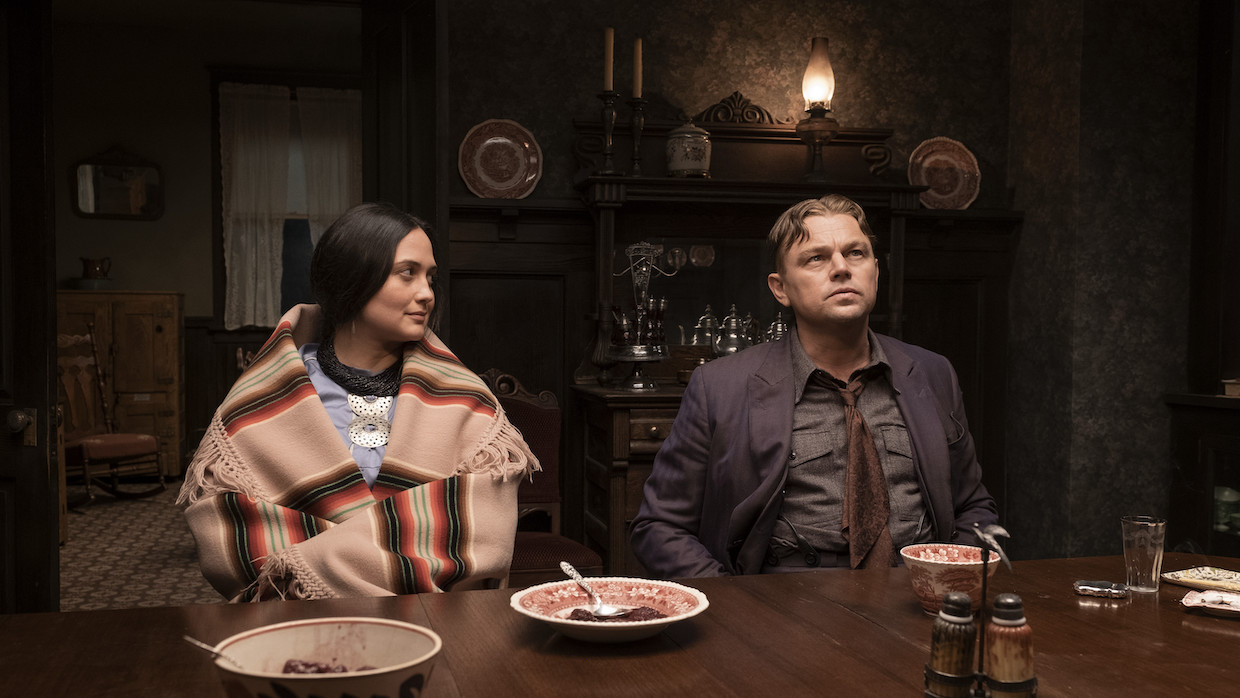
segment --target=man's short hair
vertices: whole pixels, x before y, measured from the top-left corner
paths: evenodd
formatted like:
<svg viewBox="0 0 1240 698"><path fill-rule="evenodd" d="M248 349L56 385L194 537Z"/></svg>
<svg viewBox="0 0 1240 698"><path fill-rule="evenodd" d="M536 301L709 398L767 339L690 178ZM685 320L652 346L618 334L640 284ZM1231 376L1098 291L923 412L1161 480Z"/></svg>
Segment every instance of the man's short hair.
<svg viewBox="0 0 1240 698"><path fill-rule="evenodd" d="M869 225L864 211L860 205L848 198L837 194L830 194L820 198L801 201L788 209L778 218L768 235L768 244L775 258L776 271L780 273L784 272L784 257L793 245L808 238L809 234L804 222L808 217L817 216L826 217L837 214L848 215L857 221L862 232L870 239L872 247L876 245L876 239Z"/></svg>

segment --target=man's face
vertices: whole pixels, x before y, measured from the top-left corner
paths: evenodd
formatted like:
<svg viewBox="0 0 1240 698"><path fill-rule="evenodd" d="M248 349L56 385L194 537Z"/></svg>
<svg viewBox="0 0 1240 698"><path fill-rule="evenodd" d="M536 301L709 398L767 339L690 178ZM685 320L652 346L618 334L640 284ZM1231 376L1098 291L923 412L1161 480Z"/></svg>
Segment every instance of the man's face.
<svg viewBox="0 0 1240 698"><path fill-rule="evenodd" d="M835 214L828 216L811 216L804 220L809 237L790 246L783 259L783 271L769 274L768 284L775 298L783 305L792 309L800 325L825 329L848 327L860 323L865 324L876 303L879 271L872 244L855 219L848 215Z"/></svg>

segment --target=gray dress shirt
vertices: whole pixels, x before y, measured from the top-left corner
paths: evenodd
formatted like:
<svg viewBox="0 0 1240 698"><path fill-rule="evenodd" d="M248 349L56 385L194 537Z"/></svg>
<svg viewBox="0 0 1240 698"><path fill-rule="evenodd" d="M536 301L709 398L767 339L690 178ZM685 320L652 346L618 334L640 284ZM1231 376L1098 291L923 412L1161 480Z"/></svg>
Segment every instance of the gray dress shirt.
<svg viewBox="0 0 1240 698"><path fill-rule="evenodd" d="M845 475L848 457L848 437L843 398L834 386L844 387L847 383L816 367L794 334L792 343L795 408L793 414L792 449L780 516L772 537L773 556L768 558L768 567L849 566L848 545L842 534ZM930 540L932 534L913 461L911 445L905 422L898 408L890 378L890 367L880 345L870 332L871 357L867 365L850 375L849 381L861 376L865 386L857 403L873 437L889 489L890 508L889 527L896 550L908 544ZM816 559L805 560L806 544L816 552Z"/></svg>

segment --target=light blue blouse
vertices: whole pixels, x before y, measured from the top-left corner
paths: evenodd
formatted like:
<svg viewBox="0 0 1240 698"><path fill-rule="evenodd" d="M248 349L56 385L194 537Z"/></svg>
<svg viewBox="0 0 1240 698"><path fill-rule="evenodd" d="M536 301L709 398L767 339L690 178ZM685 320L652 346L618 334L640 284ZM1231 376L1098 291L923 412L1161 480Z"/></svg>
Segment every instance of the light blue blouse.
<svg viewBox="0 0 1240 698"><path fill-rule="evenodd" d="M369 487L373 487L379 471L386 449L386 445L372 448L355 445L349 437L348 428L355 416L347 401L348 392L324 373L317 359L318 343L307 343L298 349L312 383L341 438L357 463ZM346 366L345 368L360 375L377 375L365 371ZM388 422L392 420L395 409L395 400L387 413Z"/></svg>

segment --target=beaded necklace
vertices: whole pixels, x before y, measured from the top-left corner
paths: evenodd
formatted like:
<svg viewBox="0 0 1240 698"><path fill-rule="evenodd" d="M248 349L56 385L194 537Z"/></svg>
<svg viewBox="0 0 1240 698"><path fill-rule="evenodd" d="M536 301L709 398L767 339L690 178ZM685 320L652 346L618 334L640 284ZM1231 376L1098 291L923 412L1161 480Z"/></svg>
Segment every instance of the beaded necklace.
<svg viewBox="0 0 1240 698"><path fill-rule="evenodd" d="M390 435L391 425L386 416L399 389L401 362L397 362L382 372L373 376L356 373L341 363L335 353L331 338L327 338L319 345L318 358L320 366L329 378L346 389L348 403L355 416L348 426L349 439L356 445L372 448L386 445Z"/></svg>

